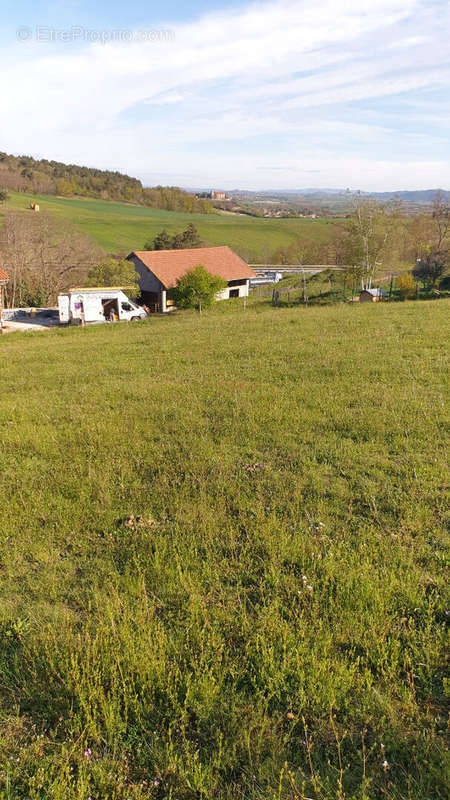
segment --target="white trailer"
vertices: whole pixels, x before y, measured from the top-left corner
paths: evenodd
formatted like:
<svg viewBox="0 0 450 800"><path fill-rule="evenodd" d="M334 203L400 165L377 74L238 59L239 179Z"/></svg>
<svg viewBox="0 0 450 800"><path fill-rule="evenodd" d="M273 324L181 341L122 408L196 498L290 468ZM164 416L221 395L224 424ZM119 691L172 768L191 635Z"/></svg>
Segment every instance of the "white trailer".
<svg viewBox="0 0 450 800"><path fill-rule="evenodd" d="M93 288L75 288L58 296L59 319L60 323L66 324L101 323L115 320L121 320L133 321L145 318L147 315L144 309L138 306L127 297L120 287L97 287Z"/></svg>

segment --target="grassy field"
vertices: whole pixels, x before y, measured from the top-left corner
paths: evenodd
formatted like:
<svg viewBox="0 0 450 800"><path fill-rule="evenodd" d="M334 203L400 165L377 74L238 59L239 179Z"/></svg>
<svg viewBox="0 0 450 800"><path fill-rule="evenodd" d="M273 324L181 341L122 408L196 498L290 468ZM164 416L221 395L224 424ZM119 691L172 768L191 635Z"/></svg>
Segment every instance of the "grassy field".
<svg viewBox="0 0 450 800"><path fill-rule="evenodd" d="M183 231L190 222L197 227L202 237L211 245L229 245L251 262L266 260L276 248L288 245L302 236L315 241L329 241L335 222L331 219L261 219L243 216L183 214L107 201L20 194L11 192L10 200L0 208L0 212L9 208L26 209L30 202L38 202L41 209L61 216L74 224L80 230L94 239L108 252L129 252L134 249L143 249L146 241L165 228L172 234Z"/></svg>
<svg viewBox="0 0 450 800"><path fill-rule="evenodd" d="M446 486L447 302L275 309L264 303L230 301L201 316L187 312L142 323L6 335L1 341L0 624L0 797L4 800L306 800L439 800L447 797L445 765L445 633L449 607L445 581L448 558Z"/></svg>

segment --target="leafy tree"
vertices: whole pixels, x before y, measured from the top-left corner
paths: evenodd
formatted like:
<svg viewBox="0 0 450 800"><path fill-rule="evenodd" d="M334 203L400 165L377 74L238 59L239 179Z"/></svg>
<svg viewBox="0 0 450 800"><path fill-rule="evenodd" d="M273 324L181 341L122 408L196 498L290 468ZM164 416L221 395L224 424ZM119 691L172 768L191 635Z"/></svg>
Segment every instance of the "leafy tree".
<svg viewBox="0 0 450 800"><path fill-rule="evenodd" d="M191 222L186 229L183 234L183 248L188 249L197 248L202 246L202 241L196 228Z"/></svg>
<svg viewBox="0 0 450 800"><path fill-rule="evenodd" d="M447 270L449 263L449 250L431 250L422 256L417 262L413 272L413 277L422 282L425 288L430 289L434 288L437 282L443 277Z"/></svg>
<svg viewBox="0 0 450 800"><path fill-rule="evenodd" d="M177 282L175 289L171 291L176 305L182 308L195 308L202 312L202 308L206 308L211 306L215 302L216 294L227 286L227 282L220 277L210 274L203 265L198 265L184 274Z"/></svg>
<svg viewBox="0 0 450 800"><path fill-rule="evenodd" d="M173 249L190 249L197 248L202 246L202 241L196 228L191 222L185 231L176 235L173 240L172 245Z"/></svg>
<svg viewBox="0 0 450 800"><path fill-rule="evenodd" d="M135 270L133 263L127 260L120 260L112 258L106 258L95 266L88 272L86 286L121 286L126 287L130 286L134 288L138 284L139 277Z"/></svg>
<svg viewBox="0 0 450 800"><path fill-rule="evenodd" d="M5 190L0 190L0 203L1 203L5 202L8 198L8 192Z"/></svg>
<svg viewBox="0 0 450 800"><path fill-rule="evenodd" d="M145 246L145 249L152 250L165 250L172 249L172 239L165 228L154 238L153 242L148 241Z"/></svg>
<svg viewBox="0 0 450 800"><path fill-rule="evenodd" d="M149 250L182 249L189 249L201 247L203 243L196 228L193 224L189 224L186 230L178 233L171 238L166 229L162 230L153 241L146 241L145 248Z"/></svg>
<svg viewBox="0 0 450 800"><path fill-rule="evenodd" d="M182 232L177 234L173 237L171 248L172 249L185 249L184 246L184 233Z"/></svg>
<svg viewBox="0 0 450 800"><path fill-rule="evenodd" d="M412 273L405 273L398 278L397 285L401 296L403 300L413 296L416 291L416 285Z"/></svg>

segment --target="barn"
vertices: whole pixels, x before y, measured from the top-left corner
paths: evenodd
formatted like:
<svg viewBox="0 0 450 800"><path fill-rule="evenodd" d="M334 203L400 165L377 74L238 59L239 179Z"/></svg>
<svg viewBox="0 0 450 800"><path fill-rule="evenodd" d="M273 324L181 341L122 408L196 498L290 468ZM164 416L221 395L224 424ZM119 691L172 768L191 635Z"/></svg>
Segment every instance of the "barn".
<svg viewBox="0 0 450 800"><path fill-rule="evenodd" d="M139 285L143 301L151 311L167 312L173 308L173 302L167 296L167 291L176 286L177 281L187 272L200 265L213 275L222 277L229 285L218 295L217 299L225 299L248 296L250 279L255 277L254 271L235 253L227 246L173 250L145 251L134 251L127 256L128 260L132 261L139 276Z"/></svg>

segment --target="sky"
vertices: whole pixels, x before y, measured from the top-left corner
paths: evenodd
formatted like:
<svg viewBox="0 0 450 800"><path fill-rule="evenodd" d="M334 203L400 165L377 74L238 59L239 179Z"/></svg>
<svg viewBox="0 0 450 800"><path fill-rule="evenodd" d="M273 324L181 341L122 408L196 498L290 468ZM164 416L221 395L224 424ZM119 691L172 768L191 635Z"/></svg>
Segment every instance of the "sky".
<svg viewBox="0 0 450 800"><path fill-rule="evenodd" d="M1 95L0 112L0 150L124 172L140 178L145 185L166 184L208 189L294 190L309 187L388 191L406 189L450 188L450 0L269 0L265 2L234 2L230 0L127 0L69 0L63 2L36 0L0 0Z"/></svg>

